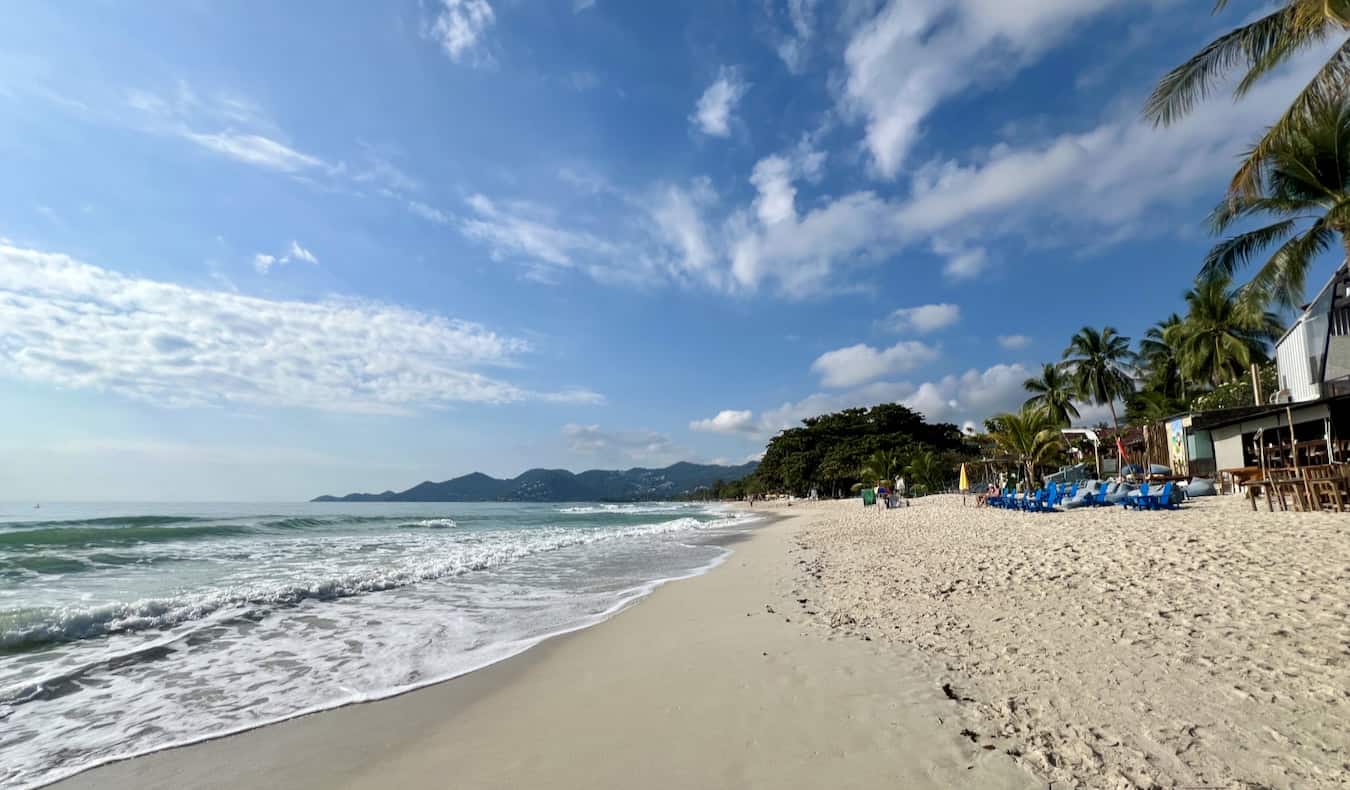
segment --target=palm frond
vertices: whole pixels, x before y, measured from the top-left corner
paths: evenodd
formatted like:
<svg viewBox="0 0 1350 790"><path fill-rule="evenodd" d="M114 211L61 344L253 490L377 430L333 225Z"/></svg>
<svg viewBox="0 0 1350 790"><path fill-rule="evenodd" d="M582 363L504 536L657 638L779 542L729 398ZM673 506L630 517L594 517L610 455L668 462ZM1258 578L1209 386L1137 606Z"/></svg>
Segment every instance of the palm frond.
<svg viewBox="0 0 1350 790"><path fill-rule="evenodd" d="M1231 278L1235 272L1249 265L1253 257L1294 232L1297 226L1296 220L1284 220L1279 222L1226 239L1215 245L1206 256L1201 271L1201 277L1211 277L1221 275Z"/></svg>
<svg viewBox="0 0 1350 790"><path fill-rule="evenodd" d="M1305 289L1307 271L1315 257L1331 248L1335 240L1335 231L1328 227L1324 219L1319 219L1303 232L1288 239L1258 271L1245 288L1250 290L1283 307L1294 309L1301 303Z"/></svg>
<svg viewBox="0 0 1350 790"><path fill-rule="evenodd" d="M1290 9L1286 7L1217 38L1187 61L1164 75L1145 104L1144 116L1155 125L1169 125L1190 112L1196 103L1208 97L1224 74L1242 63L1257 64L1285 38L1289 37L1294 19Z"/></svg>
<svg viewBox="0 0 1350 790"><path fill-rule="evenodd" d="M1339 101L1344 97L1346 84L1350 84L1350 40L1347 40L1308 83L1277 121L1266 132L1247 154L1242 164L1230 183L1229 193L1255 196L1261 192L1262 172L1266 160L1274 149L1294 135L1303 121L1315 114L1319 104Z"/></svg>

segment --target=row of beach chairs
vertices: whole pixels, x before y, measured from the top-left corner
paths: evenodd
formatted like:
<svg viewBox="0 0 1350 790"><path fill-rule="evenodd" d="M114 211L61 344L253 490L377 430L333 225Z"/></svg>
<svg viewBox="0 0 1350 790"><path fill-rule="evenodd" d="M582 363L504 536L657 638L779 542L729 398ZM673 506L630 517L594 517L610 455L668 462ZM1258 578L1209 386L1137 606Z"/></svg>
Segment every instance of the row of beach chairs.
<svg viewBox="0 0 1350 790"><path fill-rule="evenodd" d="M988 498L986 505L1025 512L1052 512L1066 500L1077 500L1079 483L1075 483L1066 490L1060 488L1059 483L1052 483L1038 491L1018 494L1011 488L1005 489L1001 494ZM1169 481L1157 493L1150 493L1148 483L1142 484L1137 492L1132 493L1117 502L1108 501L1108 486L1104 483L1099 483L1096 490L1086 493L1081 504L1086 507L1102 507L1120 504L1124 509L1149 510L1178 509L1179 505L1174 502L1174 484Z"/></svg>

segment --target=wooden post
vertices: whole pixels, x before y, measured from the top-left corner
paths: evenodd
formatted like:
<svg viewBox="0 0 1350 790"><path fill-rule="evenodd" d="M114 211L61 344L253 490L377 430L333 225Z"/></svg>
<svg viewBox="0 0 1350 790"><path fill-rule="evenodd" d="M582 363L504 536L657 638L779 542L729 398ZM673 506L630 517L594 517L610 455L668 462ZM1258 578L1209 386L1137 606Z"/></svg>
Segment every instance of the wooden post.
<svg viewBox="0 0 1350 790"><path fill-rule="evenodd" d="M1262 395L1260 385L1258 364L1252 363L1250 367L1251 380L1254 397L1254 405L1258 406L1262 405Z"/></svg>

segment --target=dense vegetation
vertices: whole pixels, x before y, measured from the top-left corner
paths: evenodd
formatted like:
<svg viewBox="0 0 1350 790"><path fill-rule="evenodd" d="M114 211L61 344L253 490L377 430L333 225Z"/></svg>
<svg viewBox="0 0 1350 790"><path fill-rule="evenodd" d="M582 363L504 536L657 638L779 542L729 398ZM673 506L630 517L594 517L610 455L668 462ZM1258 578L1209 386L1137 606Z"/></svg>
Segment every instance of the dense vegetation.
<svg viewBox="0 0 1350 790"><path fill-rule="evenodd" d="M848 493L859 482L868 485L908 473L912 485L930 490L944 486L957 464L972 451L955 425L945 423L929 424L915 411L898 404L883 404L868 408L856 408L806 419L801 426L783 431L771 440L757 471L745 482L746 492L771 491L805 495L814 487L822 497Z"/></svg>

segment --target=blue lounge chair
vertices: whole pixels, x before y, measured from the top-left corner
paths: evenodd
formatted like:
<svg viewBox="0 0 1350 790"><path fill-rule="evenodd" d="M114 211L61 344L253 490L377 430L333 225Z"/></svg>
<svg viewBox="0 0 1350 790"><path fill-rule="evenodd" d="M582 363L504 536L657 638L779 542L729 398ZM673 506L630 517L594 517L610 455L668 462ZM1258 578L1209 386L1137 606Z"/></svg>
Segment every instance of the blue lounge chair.
<svg viewBox="0 0 1350 790"><path fill-rule="evenodd" d="M1168 509L1179 509L1179 505L1172 502L1174 483L1168 480L1159 494L1147 496L1146 507L1151 510Z"/></svg>
<svg viewBox="0 0 1350 790"><path fill-rule="evenodd" d="M1102 507L1110 504L1107 500L1107 496L1111 485L1109 481L1100 481L1096 491L1091 497L1088 504L1093 507Z"/></svg>
<svg viewBox="0 0 1350 790"><path fill-rule="evenodd" d="M1037 504L1035 512L1053 512L1061 500L1061 491L1059 488L1058 483L1052 482L1045 490Z"/></svg>
<svg viewBox="0 0 1350 790"><path fill-rule="evenodd" d="M1122 508L1140 510L1148 507L1149 487L1147 483L1142 483L1136 495L1132 497L1127 497L1121 500Z"/></svg>

